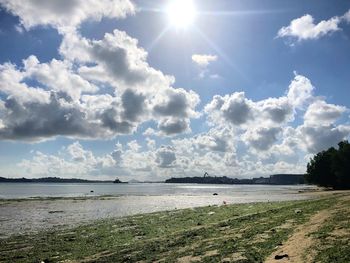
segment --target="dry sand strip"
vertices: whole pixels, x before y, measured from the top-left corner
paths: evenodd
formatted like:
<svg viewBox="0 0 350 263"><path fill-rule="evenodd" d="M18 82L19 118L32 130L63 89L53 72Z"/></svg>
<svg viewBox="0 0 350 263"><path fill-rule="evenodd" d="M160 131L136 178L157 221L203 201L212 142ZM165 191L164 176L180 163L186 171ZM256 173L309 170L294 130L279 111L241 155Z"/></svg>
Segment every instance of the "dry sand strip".
<svg viewBox="0 0 350 263"><path fill-rule="evenodd" d="M298 263L302 262L307 263L312 261L314 255L308 251L307 253L308 248L312 246L314 241L311 237L307 235L314 232L320 228L323 224L331 215L331 211L328 209L319 212L312 216L308 222L298 227L285 243L281 246L266 259L265 263L272 263L283 262Z"/></svg>

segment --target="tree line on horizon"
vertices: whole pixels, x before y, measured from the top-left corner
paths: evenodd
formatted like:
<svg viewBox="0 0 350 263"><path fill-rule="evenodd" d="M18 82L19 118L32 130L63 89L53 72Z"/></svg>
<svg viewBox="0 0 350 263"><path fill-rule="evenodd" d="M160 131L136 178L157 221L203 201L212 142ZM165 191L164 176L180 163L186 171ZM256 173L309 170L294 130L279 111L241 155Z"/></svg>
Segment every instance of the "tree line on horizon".
<svg viewBox="0 0 350 263"><path fill-rule="evenodd" d="M308 183L319 185L319 186L330 187L334 189L350 189L350 144L347 140L345 141L341 141L338 145L338 149L332 147L327 150L322 151L316 154L310 161L307 165L307 173L305 178Z"/></svg>

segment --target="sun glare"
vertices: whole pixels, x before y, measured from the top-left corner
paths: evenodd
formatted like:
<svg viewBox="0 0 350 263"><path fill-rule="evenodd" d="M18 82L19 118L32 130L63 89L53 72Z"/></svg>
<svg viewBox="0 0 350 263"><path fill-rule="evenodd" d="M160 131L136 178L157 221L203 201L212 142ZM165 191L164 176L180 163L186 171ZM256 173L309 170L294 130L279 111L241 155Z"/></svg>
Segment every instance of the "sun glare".
<svg viewBox="0 0 350 263"><path fill-rule="evenodd" d="M192 0L175 0L171 1L166 10L171 25L179 29L184 29L192 25L195 19L196 15L196 9L194 4Z"/></svg>

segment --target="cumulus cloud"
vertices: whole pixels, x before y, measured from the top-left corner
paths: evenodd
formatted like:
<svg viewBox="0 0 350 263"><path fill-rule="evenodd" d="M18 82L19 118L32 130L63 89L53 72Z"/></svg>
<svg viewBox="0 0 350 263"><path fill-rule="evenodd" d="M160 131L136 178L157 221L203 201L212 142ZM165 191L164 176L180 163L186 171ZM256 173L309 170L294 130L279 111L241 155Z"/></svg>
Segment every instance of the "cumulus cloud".
<svg viewBox="0 0 350 263"><path fill-rule="evenodd" d="M3 113L3 127L0 131L0 139L23 140L39 140L59 135L73 136L78 135L82 137L90 137L103 135L101 130L85 117L84 111L79 107L74 107L74 105L65 105L60 101L62 98L55 94L51 94L49 103L41 103L31 102L21 103L14 98L8 98L5 103L5 109Z"/></svg>
<svg viewBox="0 0 350 263"><path fill-rule="evenodd" d="M199 70L199 75L197 76L201 79L206 78L204 77L208 76L212 79L216 79L221 77L217 74L211 74L208 68L211 63L217 61L218 57L215 55L198 54L194 54L193 56L192 54L192 62L197 66Z"/></svg>
<svg viewBox="0 0 350 263"><path fill-rule="evenodd" d="M345 20L346 22L350 22L350 10L342 16L335 16L327 20L323 20L316 24L315 25L314 19L309 13L301 17L292 20L288 26L283 27L278 31L277 36L281 38L286 37L296 38L298 41L314 39L317 39L323 36L325 36L337 31L340 31L341 29L339 26L341 22Z"/></svg>
<svg viewBox="0 0 350 263"><path fill-rule="evenodd" d="M27 175L31 177L48 176L54 175L64 178L92 178L96 179L96 176L102 179L112 179L118 177L127 179L131 172L124 166L123 159L125 158L129 158L130 152L124 152L120 144L117 144L114 151L101 156L97 156L91 151L84 149L84 147L77 141L65 147L64 147L56 154L49 155L41 152L34 152L32 158L23 160L17 165L25 171Z"/></svg>
<svg viewBox="0 0 350 263"><path fill-rule="evenodd" d="M197 117L199 116L197 112L193 110L194 108L200 101L199 95L192 91L188 92L183 89L169 89L165 91L166 96L157 96L153 110L154 113L159 116L163 116L170 117L168 116L185 117Z"/></svg>
<svg viewBox="0 0 350 263"><path fill-rule="evenodd" d="M304 116L305 123L309 125L329 125L334 123L337 119L341 117L341 116L347 109L346 107L332 104L329 104L324 101L320 100L318 100L311 104L308 108Z"/></svg>
<svg viewBox="0 0 350 263"><path fill-rule="evenodd" d="M66 60L80 63L78 71L81 76L90 81L104 83L108 83L117 89L129 89L131 86L140 90L152 92L158 89L171 86L174 82L174 77L165 75L160 71L150 67L147 61L147 53L143 48L139 47L137 39L130 37L124 32L116 29L111 33L106 33L101 40L93 40L82 37L79 33L75 32L67 33L64 37L60 47L60 52Z"/></svg>
<svg viewBox="0 0 350 263"><path fill-rule="evenodd" d="M156 157L155 162L160 166L158 167L167 168L174 166L176 161L176 156L174 150L174 148L170 146L162 146L157 150L156 155Z"/></svg>
<svg viewBox="0 0 350 263"><path fill-rule="evenodd" d="M0 0L0 5L13 14L19 16L22 26L28 30L39 25L56 27L64 36L59 49L62 59L42 63L33 55L23 61L23 67L8 63L0 64L0 80L2 84L0 88L2 107L0 114L1 118L0 139L39 141L61 135L73 138L112 138L120 134L130 134L136 131L140 124L150 121L155 121L159 128L158 135L173 136L179 133L190 131L190 119L200 116L195 109L199 102L199 97L195 92L173 88L175 79L150 66L147 62L147 52L138 45L137 39L128 36L126 32L115 30L111 33L107 33L102 39L89 39L81 36L78 32L79 25L86 20L100 20L104 17L113 18L122 18L135 12L135 5L128 0L101 0L43 1L39 0L17 1Z"/></svg>
<svg viewBox="0 0 350 263"><path fill-rule="evenodd" d="M14 140L18 139L34 141L42 140L61 135L74 138L112 138L119 134L130 134L136 131L140 124L152 120L158 123L159 135L172 136L184 132L190 131L190 119L200 116L195 109L199 102L199 97L195 92L172 88L173 77L165 75L161 72L149 66L146 60L147 52L137 46L137 41L123 32L116 30L111 34L106 34L102 40L91 40L83 38L74 33L78 41L73 45L80 47L74 51L81 54L76 56L68 51L62 53L67 59L40 63L36 56L31 56L23 61L23 68L7 63L0 65L0 79L2 83L0 91L3 96L3 106L1 110L2 122L0 130L0 138ZM99 67L102 73L97 77L93 74L86 74L87 69L94 70ZM112 92L106 92L105 86L111 87ZM31 87L28 83L35 84Z"/></svg>
<svg viewBox="0 0 350 263"><path fill-rule="evenodd" d="M350 10L348 10L343 16L342 18L348 23L350 23Z"/></svg>
<svg viewBox="0 0 350 263"><path fill-rule="evenodd" d="M213 62L217 61L217 56L215 55L197 54L193 54L195 55L192 55L192 61L197 65L204 68L208 66L209 66L210 63Z"/></svg>
<svg viewBox="0 0 350 263"><path fill-rule="evenodd" d="M317 125L317 126L305 124L306 125L299 126L297 129L300 135L302 142L306 144L304 146L308 152L312 153L316 153L320 151L325 150L330 147L337 145L340 141L345 139L349 136L350 132L350 126L342 125L337 126L331 125Z"/></svg>
<svg viewBox="0 0 350 263"><path fill-rule="evenodd" d="M295 75L294 79L292 81L289 86L289 88L287 93L287 97L289 101L295 108L302 109L311 102L314 98L313 93L314 87L309 79L304 76L294 73Z"/></svg>
<svg viewBox="0 0 350 263"><path fill-rule="evenodd" d="M256 127L258 128L249 129L243 136L243 140L246 142L255 149L259 151L263 151L268 150L271 146L277 142L279 133L283 130L282 129L278 127Z"/></svg>
<svg viewBox="0 0 350 263"><path fill-rule="evenodd" d="M246 97L244 92L235 92L229 95L221 96L217 95L213 97L212 101L205 106L205 111L209 118L210 123L215 124L229 124L235 127L246 128L249 126L259 126L263 123L264 125L269 127L284 124L293 121L296 109L302 109L311 103L314 99L313 92L314 88L310 80L304 76L296 74L294 78L291 82L286 93L286 95L278 98L269 98L259 101L254 102Z"/></svg>
<svg viewBox="0 0 350 263"><path fill-rule="evenodd" d="M300 145L305 148L309 153L316 153L319 151L327 149L329 147L337 145L338 142L347 138L350 134L350 125L336 125L336 121L347 111L347 108L339 105L329 104L322 100L317 100L309 106L304 115L304 124L300 126L296 129L298 133L300 140L303 144Z"/></svg>
<svg viewBox="0 0 350 263"><path fill-rule="evenodd" d="M179 119L175 118L170 118L172 119L164 119L161 121L160 121L158 125L159 133L155 133L158 135L163 135L170 136L191 131L189 126L189 122L186 120Z"/></svg>
<svg viewBox="0 0 350 263"><path fill-rule="evenodd" d="M272 156L272 151L280 151L285 150L290 158L295 151L305 150L307 152L314 152L327 146L332 145L348 136L348 126L335 126L335 121L347 110L346 107L326 103L313 95L315 88L309 79L304 76L295 73L295 77L291 82L284 96L277 98L270 98L258 101L253 101L247 98L243 92L235 92L230 95L220 96L214 96L212 101L205 106L205 111L208 117L209 124L230 129L232 133L248 146L252 154L258 154L263 151L266 157ZM290 131L295 129L290 126L298 113L304 114L304 124L298 126L294 133ZM209 145L211 141L206 135L205 139ZM283 132L286 130L290 132Z"/></svg>
<svg viewBox="0 0 350 263"><path fill-rule="evenodd" d="M211 118L215 122L222 118L225 123L226 121L234 125L239 125L243 124L247 122L253 118L253 109L254 105L253 102L245 98L245 92L237 92L230 95L220 96L218 95L214 96L213 100L205 107L205 111Z"/></svg>
<svg viewBox="0 0 350 263"><path fill-rule="evenodd" d="M316 39L336 31L340 30L338 26L341 20L339 17L334 17L328 20L324 20L315 25L314 19L311 15L307 14L299 18L292 20L289 26L281 28L278 32L278 37L294 37L299 40Z"/></svg>
<svg viewBox="0 0 350 263"><path fill-rule="evenodd" d="M192 142L195 147L196 148L200 149L204 149L206 151L226 152L230 151L234 151L235 148L234 144L233 131L227 128L226 128L220 127L222 128L213 128L208 131L208 132L197 135L192 138Z"/></svg>
<svg viewBox="0 0 350 263"><path fill-rule="evenodd" d="M99 21L104 17L113 18L124 18L130 14L134 14L136 8L132 2L128 0L59 0L28 0L24 1L18 0L0 0L0 4L8 11L19 17L22 25L28 30L33 27L40 25L50 25L62 31L79 26L82 22L89 19Z"/></svg>
<svg viewBox="0 0 350 263"><path fill-rule="evenodd" d="M287 97L281 97L279 98L270 98L260 101L256 103L257 107L261 113L259 113L266 121L278 124L280 124L292 121L294 119L294 115L293 104Z"/></svg>

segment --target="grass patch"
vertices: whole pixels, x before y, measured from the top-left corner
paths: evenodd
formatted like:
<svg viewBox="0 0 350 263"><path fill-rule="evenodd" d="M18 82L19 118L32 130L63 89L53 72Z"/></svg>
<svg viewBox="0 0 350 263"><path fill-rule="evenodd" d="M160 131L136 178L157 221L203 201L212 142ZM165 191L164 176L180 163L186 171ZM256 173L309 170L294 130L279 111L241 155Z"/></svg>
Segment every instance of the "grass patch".
<svg viewBox="0 0 350 263"><path fill-rule="evenodd" d="M315 258L315 262L322 262L326 263L331 262L347 263L350 262L350 242L349 244L350 236L350 208L348 200L342 200L332 207L332 215L319 230L310 235L316 240L315 245L310 249L316 252Z"/></svg>

